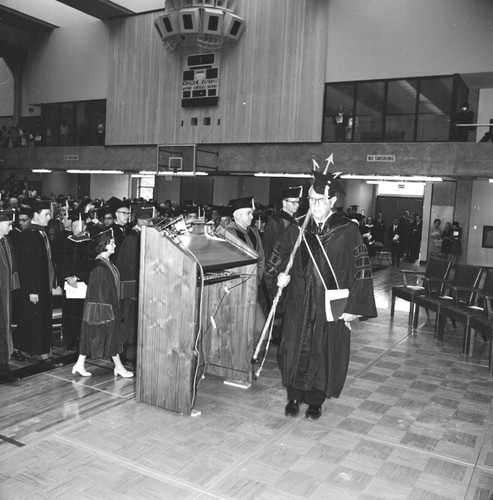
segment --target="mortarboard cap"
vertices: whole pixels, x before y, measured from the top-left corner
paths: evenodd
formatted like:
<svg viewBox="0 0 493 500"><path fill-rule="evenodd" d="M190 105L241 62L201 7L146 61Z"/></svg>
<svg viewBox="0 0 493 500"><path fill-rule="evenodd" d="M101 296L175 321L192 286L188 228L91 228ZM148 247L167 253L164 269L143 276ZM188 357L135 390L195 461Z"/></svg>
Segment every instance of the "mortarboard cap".
<svg viewBox="0 0 493 500"><path fill-rule="evenodd" d="M230 200L229 205L232 207L233 213L237 210L245 208L250 208L254 210L255 210L255 205L254 198L252 197L246 197L242 198Z"/></svg>
<svg viewBox="0 0 493 500"><path fill-rule="evenodd" d="M0 213L0 222L7 222L5 221L13 222L13 221L15 217L15 212L16 211L8 209L10 210L1 210Z"/></svg>
<svg viewBox="0 0 493 500"><path fill-rule="evenodd" d="M136 208L134 215L134 219L152 219L154 214L154 207L152 206L148 206L144 207L143 206Z"/></svg>
<svg viewBox="0 0 493 500"><path fill-rule="evenodd" d="M221 217L232 217L233 215L233 211L232 207L228 206L219 206L218 209L219 209L219 213Z"/></svg>
<svg viewBox="0 0 493 500"><path fill-rule="evenodd" d="M30 218L32 218L33 214L33 210L30 208L26 206L22 206L17 210L18 215L26 215Z"/></svg>
<svg viewBox="0 0 493 500"><path fill-rule="evenodd" d="M103 252L107 245L114 237L113 228L105 229L101 230L100 226L98 230L91 234L91 238L95 241L97 254Z"/></svg>
<svg viewBox="0 0 493 500"><path fill-rule="evenodd" d="M40 213L43 209L50 210L51 212L52 208L52 204L51 200L34 200L32 201L31 202L31 206L34 212Z"/></svg>
<svg viewBox="0 0 493 500"><path fill-rule="evenodd" d="M301 198L303 189L302 186L297 186L295 187L290 187L287 189L282 191L282 199L293 198Z"/></svg>

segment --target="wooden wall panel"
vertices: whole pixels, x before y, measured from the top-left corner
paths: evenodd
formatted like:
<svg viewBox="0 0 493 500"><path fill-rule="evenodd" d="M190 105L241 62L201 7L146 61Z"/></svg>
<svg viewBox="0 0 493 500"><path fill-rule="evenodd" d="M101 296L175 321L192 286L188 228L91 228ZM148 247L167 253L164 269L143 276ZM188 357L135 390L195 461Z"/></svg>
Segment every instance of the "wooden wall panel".
<svg viewBox="0 0 493 500"><path fill-rule="evenodd" d="M107 145L127 144L194 143L320 142L321 132L327 32L327 2L323 0L251 0L237 3L237 14L246 19L246 29L239 42L224 45L221 54L219 106L181 109L181 80L184 54L207 52L196 47L168 53L163 46L153 26L155 13L110 22L111 38L107 125ZM203 117L211 118L211 126L203 125ZM198 126L191 126L191 117L198 117Z"/></svg>

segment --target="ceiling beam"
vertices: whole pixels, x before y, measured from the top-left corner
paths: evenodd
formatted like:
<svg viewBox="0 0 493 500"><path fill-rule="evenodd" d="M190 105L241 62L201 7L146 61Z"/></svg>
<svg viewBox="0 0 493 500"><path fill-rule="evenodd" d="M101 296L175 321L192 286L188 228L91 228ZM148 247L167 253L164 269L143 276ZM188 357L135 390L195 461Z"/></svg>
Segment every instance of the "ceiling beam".
<svg viewBox="0 0 493 500"><path fill-rule="evenodd" d="M59 27L58 26L34 17L19 11L14 10L0 4L0 23L7 25L24 32L33 33L44 31L49 31Z"/></svg>
<svg viewBox="0 0 493 500"><path fill-rule="evenodd" d="M127 16L135 14L136 13L122 6L109 0L86 0L82 1L78 0L57 0L57 1L91 16L101 20L111 19L111 18Z"/></svg>

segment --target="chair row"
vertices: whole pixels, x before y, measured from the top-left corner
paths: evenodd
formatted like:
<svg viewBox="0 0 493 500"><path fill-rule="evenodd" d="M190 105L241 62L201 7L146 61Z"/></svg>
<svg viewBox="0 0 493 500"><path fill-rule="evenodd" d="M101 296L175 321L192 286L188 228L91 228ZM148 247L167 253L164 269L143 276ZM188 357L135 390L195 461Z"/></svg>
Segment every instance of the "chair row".
<svg viewBox="0 0 493 500"><path fill-rule="evenodd" d="M479 332L485 341L490 341L489 350L489 370L493 371L492 341L493 333L493 321L491 304L493 296L493 269L485 269L479 266L458 264L454 270L452 279L450 279L451 269L449 260L431 257L429 262L424 272L409 271L402 270L404 281L403 285L392 287L391 317L394 317L395 301L397 297L410 302L408 324L416 329L418 325L420 308L424 308L428 316L430 311L436 312L434 334L438 340L443 341L444 331L447 319L451 320L453 327L456 328L456 322L460 323L464 326L462 352L472 357L473 352L475 332ZM422 283L415 285L409 285L409 276L412 274L422 275Z"/></svg>

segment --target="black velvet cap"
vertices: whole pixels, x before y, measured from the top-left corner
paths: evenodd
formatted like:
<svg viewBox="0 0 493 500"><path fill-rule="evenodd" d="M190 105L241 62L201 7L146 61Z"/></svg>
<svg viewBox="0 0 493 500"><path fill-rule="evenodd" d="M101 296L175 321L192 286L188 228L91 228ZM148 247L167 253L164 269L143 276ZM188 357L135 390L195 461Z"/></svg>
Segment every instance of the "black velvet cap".
<svg viewBox="0 0 493 500"><path fill-rule="evenodd" d="M255 210L255 205L254 198L250 196L251 197L247 197L236 199L230 200L229 204L232 208L233 212L240 209L245 208L250 208L254 210Z"/></svg>

